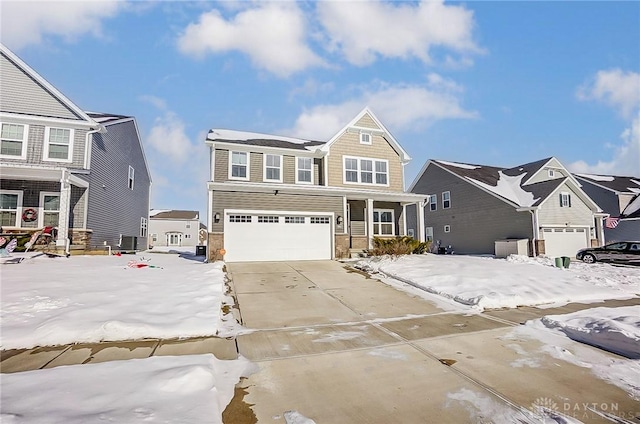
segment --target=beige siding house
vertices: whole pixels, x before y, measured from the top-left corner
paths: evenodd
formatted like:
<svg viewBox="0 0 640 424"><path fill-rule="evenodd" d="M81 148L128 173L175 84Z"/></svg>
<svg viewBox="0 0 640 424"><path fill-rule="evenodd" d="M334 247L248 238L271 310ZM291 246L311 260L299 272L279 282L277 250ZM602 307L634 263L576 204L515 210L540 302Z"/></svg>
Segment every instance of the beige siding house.
<svg viewBox="0 0 640 424"><path fill-rule="evenodd" d="M230 261L305 260L342 258L371 247L374 236L391 237L407 234L405 214L407 205L419 206L425 196L404 192L404 167L410 160L409 156L373 113L367 107L326 142L237 131L213 129L206 136L211 155L211 172L208 184L209 199L208 225L209 231L208 246L210 259L223 259Z"/></svg>

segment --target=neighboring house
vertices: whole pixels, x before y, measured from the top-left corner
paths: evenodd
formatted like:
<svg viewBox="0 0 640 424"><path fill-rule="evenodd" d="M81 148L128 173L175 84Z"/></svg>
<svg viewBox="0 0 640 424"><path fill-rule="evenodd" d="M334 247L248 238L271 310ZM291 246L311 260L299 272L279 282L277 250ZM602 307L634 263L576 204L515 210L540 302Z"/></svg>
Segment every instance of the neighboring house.
<svg viewBox="0 0 640 424"><path fill-rule="evenodd" d="M199 237L200 230L199 211L175 210L151 210L150 214L149 229L150 238L149 243L150 246L195 246L200 244Z"/></svg>
<svg viewBox="0 0 640 424"><path fill-rule="evenodd" d="M0 104L1 143L0 148L0 210L1 224L4 232L28 234L46 226L58 227L56 245L63 246L70 244L78 248L89 249L106 245L132 250L139 246L146 247L150 188L151 181L135 120L131 117L84 112L4 46L0 44L0 85L2 89Z"/></svg>
<svg viewBox="0 0 640 424"><path fill-rule="evenodd" d="M605 219L604 232L606 242L627 241L640 241L640 178L605 175L581 174L573 174L581 184L583 189L610 217Z"/></svg>
<svg viewBox="0 0 640 424"><path fill-rule="evenodd" d="M455 253L470 254L494 254L496 241L508 239L528 239L530 255L545 254L549 256L575 256L578 249L603 243L602 217L606 216L592 199L581 189L580 185L559 161L553 157L510 168L506 168L433 160L427 162L411 186L409 191L425 194L424 219L426 237L445 246L451 245ZM410 221L415 227L415 218Z"/></svg>
<svg viewBox="0 0 640 424"><path fill-rule="evenodd" d="M404 189L404 167L411 158L371 111L366 108L326 142L262 134L216 129L210 131L206 140L211 152L211 179L208 183L208 198L209 258L218 258L223 248L225 261L304 260L347 257L352 249L361 251L371 247L374 236L390 237L406 234L405 206L423 201L424 196L406 193Z"/></svg>

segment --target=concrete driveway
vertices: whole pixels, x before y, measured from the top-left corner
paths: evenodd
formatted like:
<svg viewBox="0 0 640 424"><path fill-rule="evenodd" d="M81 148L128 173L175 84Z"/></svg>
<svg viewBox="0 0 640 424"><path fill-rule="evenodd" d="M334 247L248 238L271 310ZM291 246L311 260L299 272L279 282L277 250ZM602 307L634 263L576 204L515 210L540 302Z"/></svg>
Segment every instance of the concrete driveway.
<svg viewBox="0 0 640 424"><path fill-rule="evenodd" d="M538 342L509 338L509 332L519 324L497 314L466 315L444 311L428 300L398 290L334 261L271 263L229 263L227 267L243 324L251 331L237 338L238 352L258 364L260 371L239 383L234 399L225 412L224 421L231 423L286 423L286 415L294 411L319 423L442 423L491 422L497 417L499 422L537 422L530 412L533 404L543 399L558 405L577 405L570 413L583 422L608 422L602 416L579 408L586 403L613 405L628 418L640 408L624 391L595 377L588 369L555 359L541 352ZM513 366L525 356L537 366Z"/></svg>

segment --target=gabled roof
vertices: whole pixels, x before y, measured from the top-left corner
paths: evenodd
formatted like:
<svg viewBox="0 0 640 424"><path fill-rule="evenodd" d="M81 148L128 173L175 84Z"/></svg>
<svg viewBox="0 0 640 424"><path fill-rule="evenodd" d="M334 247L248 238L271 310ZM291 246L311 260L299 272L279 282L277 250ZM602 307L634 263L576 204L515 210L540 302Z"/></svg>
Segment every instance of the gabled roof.
<svg viewBox="0 0 640 424"><path fill-rule="evenodd" d="M207 136L207 141L231 143L234 144L251 145L265 147L271 147L298 150L303 150L314 151L316 146L324 144L325 142L308 140L297 138L259 133L222 129L211 129Z"/></svg>
<svg viewBox="0 0 640 424"><path fill-rule="evenodd" d="M400 156L403 163L408 163L411 159L411 158L398 142L369 108L365 107L356 117L341 129L326 143L322 147L322 151L329 152L331 145L346 131L350 128L353 128L367 130L371 130L368 128L361 128L356 126L356 123L363 117L368 114L370 117L380 129L383 133L383 136L388 143L393 147Z"/></svg>
<svg viewBox="0 0 640 424"><path fill-rule="evenodd" d="M11 62L16 66L30 78L76 117L75 122L79 122L86 121L82 123L99 129L100 125L69 99L65 96L33 69L23 61L3 44L0 42L0 52ZM5 110L6 113L11 113L13 111Z"/></svg>
<svg viewBox="0 0 640 424"><path fill-rule="evenodd" d="M429 166L433 165L441 168L474 185L515 207L522 208L538 207L564 183L569 183L586 203L590 203L591 209L599 211L599 207L582 191L578 183L572 177L561 177L534 183L528 183L535 174L552 160L557 161L554 157L537 161L509 168L504 168L474 164L462 163L439 160L429 160L412 184L409 190L412 191L416 184Z"/></svg>
<svg viewBox="0 0 640 424"><path fill-rule="evenodd" d="M119 115L103 113L95 112L90 112L86 111L87 115L89 116L97 122L102 124L106 124L125 119L130 119L133 117L123 115Z"/></svg>
<svg viewBox="0 0 640 424"><path fill-rule="evenodd" d="M199 211L179 210L154 210L152 209L149 215L151 219L177 219L192 220L199 219Z"/></svg>
<svg viewBox="0 0 640 424"><path fill-rule="evenodd" d="M640 178L636 177L606 175L584 174L580 173L578 174L574 174L578 179L614 192L617 194L636 194L640 193Z"/></svg>

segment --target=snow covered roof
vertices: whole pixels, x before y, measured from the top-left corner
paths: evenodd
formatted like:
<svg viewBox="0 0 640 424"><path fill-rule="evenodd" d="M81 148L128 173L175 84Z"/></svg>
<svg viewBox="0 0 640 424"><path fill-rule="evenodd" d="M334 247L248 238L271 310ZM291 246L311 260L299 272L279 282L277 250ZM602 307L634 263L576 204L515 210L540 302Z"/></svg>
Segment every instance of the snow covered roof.
<svg viewBox="0 0 640 424"><path fill-rule="evenodd" d="M109 123L115 121L123 119L132 118L129 116L119 115L86 111L87 115L89 116L97 122L101 124Z"/></svg>
<svg viewBox="0 0 640 424"><path fill-rule="evenodd" d="M503 168L491 166L436 160L430 161L468 181L520 207L531 207L538 206L568 179L564 177L534 183L526 183L531 177L549 162L553 158L547 158L541 160L509 168Z"/></svg>
<svg viewBox="0 0 640 424"><path fill-rule="evenodd" d="M183 219L190 220L199 219L199 211L177 210L151 210L149 214L150 218L159 219Z"/></svg>
<svg viewBox="0 0 640 424"><path fill-rule="evenodd" d="M298 150L315 150L314 147L325 143L320 141L315 141L297 138L250 132L222 129L211 129L208 134L207 140L212 141L218 141L237 144L252 145L266 147L284 148Z"/></svg>
<svg viewBox="0 0 640 424"><path fill-rule="evenodd" d="M640 178L638 177L619 176L607 175L583 174L573 174L579 179L619 193L636 194L640 194Z"/></svg>
<svg viewBox="0 0 640 424"><path fill-rule="evenodd" d="M638 194L625 208L621 215L624 218L640 218L640 194Z"/></svg>

